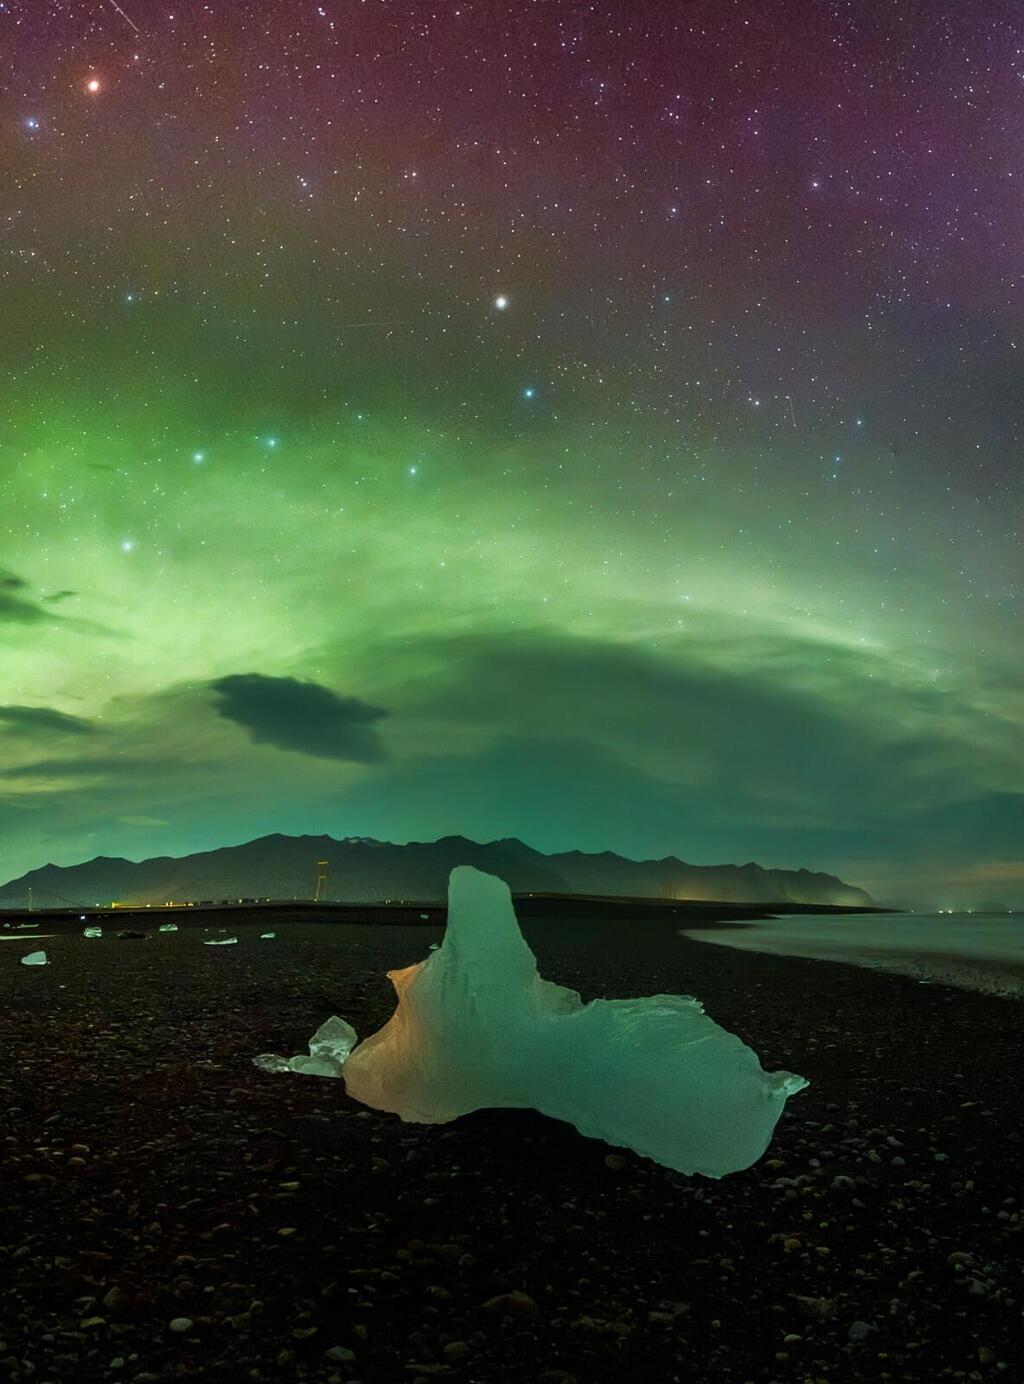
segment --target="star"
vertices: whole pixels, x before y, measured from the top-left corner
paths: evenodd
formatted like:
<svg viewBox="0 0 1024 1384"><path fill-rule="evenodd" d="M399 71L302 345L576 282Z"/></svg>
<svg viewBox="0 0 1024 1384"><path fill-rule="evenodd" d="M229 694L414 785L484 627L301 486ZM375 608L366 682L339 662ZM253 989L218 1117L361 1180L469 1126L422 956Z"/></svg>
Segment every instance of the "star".
<svg viewBox="0 0 1024 1384"><path fill-rule="evenodd" d="M494 298L494 307L499 311L503 311L507 309L509 305L509 301L507 295L501 294Z"/></svg>
<svg viewBox="0 0 1024 1384"><path fill-rule="evenodd" d="M196 464L202 464L206 458L206 454L200 450L192 454L192 461Z"/></svg>
<svg viewBox="0 0 1024 1384"><path fill-rule="evenodd" d="M523 389L522 393L524 398L529 400L535 398L536 389L532 386L528 386Z"/></svg>
<svg viewBox="0 0 1024 1384"><path fill-rule="evenodd" d="M86 82L86 91L92 94L96 94L103 88L99 78L93 77Z"/></svg>

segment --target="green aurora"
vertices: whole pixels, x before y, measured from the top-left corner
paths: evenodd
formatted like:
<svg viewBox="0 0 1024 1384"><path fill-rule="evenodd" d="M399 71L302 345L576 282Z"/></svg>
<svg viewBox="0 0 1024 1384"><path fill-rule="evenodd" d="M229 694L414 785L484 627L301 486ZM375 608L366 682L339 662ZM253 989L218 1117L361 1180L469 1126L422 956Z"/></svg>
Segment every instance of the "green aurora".
<svg viewBox="0 0 1024 1384"><path fill-rule="evenodd" d="M673 184L601 164L591 114L544 142L507 91L458 95L460 56L434 72L440 115L423 132L399 56L381 79L387 129L354 105L317 126L331 99L316 73L282 91L258 73L277 19L248 35L229 5L212 27L230 58L217 77L197 75L198 28L163 35L164 50L97 15L83 56L65 15L49 48L31 41L6 105L2 149L9 215L2 238L4 418L0 443L0 877L97 855L181 854L280 830L405 839L518 836L534 845L829 869L887 899L945 905L1024 901L1024 641L1020 641L1016 349L1003 312L969 295L1000 275L962 246L926 266L906 259L899 292L881 294L861 253L863 215L836 206L799 252L780 231L808 180L785 143L763 188L729 173L709 126L701 169L678 215ZM461 131L475 99L480 145L504 149L500 179ZM928 273L942 285L914 296L905 284ZM371 16L356 22L354 48L370 43ZM83 94L85 70L101 72L101 90Z"/></svg>

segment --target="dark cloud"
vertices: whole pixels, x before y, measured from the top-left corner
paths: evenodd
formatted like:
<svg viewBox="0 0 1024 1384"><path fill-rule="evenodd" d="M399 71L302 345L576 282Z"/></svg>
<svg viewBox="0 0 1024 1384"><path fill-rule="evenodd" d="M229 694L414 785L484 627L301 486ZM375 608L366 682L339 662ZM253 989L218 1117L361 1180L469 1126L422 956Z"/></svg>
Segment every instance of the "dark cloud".
<svg viewBox="0 0 1024 1384"><path fill-rule="evenodd" d="M0 722L20 729L49 733L75 734L79 735L92 733L96 728L92 723L82 718L70 715L51 708L14 705L0 705Z"/></svg>
<svg viewBox="0 0 1024 1384"><path fill-rule="evenodd" d="M388 715L385 710L353 697L344 697L315 682L248 674L226 676L209 684L219 698L219 714L245 728L253 741L314 757L370 763L383 759L384 751L373 723Z"/></svg>
<svg viewBox="0 0 1024 1384"><path fill-rule="evenodd" d="M429 725L436 750L390 764L345 791L334 803L344 830L357 834L431 837L451 830L475 837L517 835L540 848L614 849L640 855L674 853L698 863L754 858L763 864L836 870L869 887L898 861L912 861L923 877L940 874L947 862L1009 858L1020 840L1021 798L996 786L1013 780L1014 767L987 749L987 721L949 691L887 682L875 662L849 651L788 644L784 668L768 647L726 648L690 641L659 650L532 632L500 640L476 635L431 646L440 671L403 700L403 725Z"/></svg>
<svg viewBox="0 0 1024 1384"><path fill-rule="evenodd" d="M39 623L51 618L27 593L29 589L28 584L25 580L7 569L0 568L0 623L27 624Z"/></svg>
<svg viewBox="0 0 1024 1384"><path fill-rule="evenodd" d="M58 619L44 608L44 604L56 604L78 594L72 591L59 591L43 598L42 604L30 594L31 588L26 580L8 569L0 567L0 623L36 624Z"/></svg>
<svg viewBox="0 0 1024 1384"><path fill-rule="evenodd" d="M556 740L582 735L666 783L701 794L708 814L742 801L756 803L758 817L782 804L834 802L838 791L862 798L872 792L878 777L875 760L884 736L882 727L800 687L796 676L786 680L748 665L739 670L710 664L693 647L681 649L682 658L653 654L641 648L537 633L499 640L470 638L449 645L448 670L431 690L430 717L442 714L463 725L500 729L507 734Z"/></svg>
<svg viewBox="0 0 1024 1384"><path fill-rule="evenodd" d="M838 822L846 827L1008 787L1017 768L989 748L991 716L978 716L968 700L941 689L886 681L875 662L851 651L787 640L783 667L768 644L741 647L690 638L667 642L657 649L535 632L500 639L472 637L446 642L437 661L444 670L422 690L419 704L404 707L403 722L419 715L485 733L557 739L583 736L662 781L700 794L710 816L743 814L763 826L824 827Z"/></svg>

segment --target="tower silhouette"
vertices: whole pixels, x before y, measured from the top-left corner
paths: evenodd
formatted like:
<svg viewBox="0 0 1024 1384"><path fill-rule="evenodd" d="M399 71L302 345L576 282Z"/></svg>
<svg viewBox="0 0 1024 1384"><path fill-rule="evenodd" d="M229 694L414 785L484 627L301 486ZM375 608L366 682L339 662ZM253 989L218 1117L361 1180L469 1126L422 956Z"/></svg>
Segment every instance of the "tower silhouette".
<svg viewBox="0 0 1024 1384"><path fill-rule="evenodd" d="M314 901L322 901L326 887L328 874L329 862L325 860L317 861L315 884Z"/></svg>

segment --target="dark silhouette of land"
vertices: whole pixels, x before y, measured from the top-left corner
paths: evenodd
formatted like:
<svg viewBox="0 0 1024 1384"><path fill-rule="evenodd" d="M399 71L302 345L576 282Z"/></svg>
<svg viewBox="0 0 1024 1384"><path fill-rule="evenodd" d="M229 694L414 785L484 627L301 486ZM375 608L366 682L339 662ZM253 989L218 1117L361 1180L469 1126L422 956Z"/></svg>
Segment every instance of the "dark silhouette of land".
<svg viewBox="0 0 1024 1384"><path fill-rule="evenodd" d="M677 901L873 906L869 894L829 874L804 870L766 869L756 863L696 866L672 857L637 862L610 852L544 854L512 838L483 844L458 836L400 845L358 837L338 841L328 836L285 836L277 834L239 845L182 857L157 857L139 862L101 856L76 866L46 865L0 887L0 908L61 907L91 908L112 903L161 905L169 901L205 903L322 898L362 903L403 900L444 901L451 869L467 864L504 879L515 894L579 895Z"/></svg>

